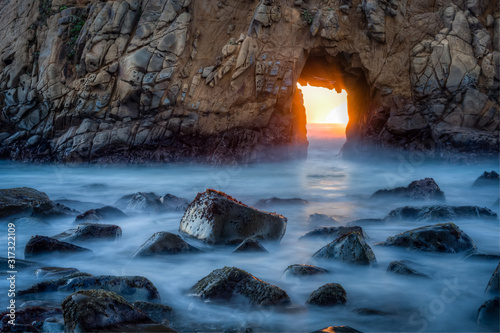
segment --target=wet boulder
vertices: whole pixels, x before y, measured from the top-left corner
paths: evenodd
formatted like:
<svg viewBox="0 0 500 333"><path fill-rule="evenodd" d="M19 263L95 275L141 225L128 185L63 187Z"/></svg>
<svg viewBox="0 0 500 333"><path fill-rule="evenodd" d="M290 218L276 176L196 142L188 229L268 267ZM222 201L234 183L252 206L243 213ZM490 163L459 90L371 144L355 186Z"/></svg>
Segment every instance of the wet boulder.
<svg viewBox="0 0 500 333"><path fill-rule="evenodd" d="M316 275L326 274L329 272L326 269L312 265L302 264L295 264L287 267L282 275L286 278L291 277L299 277L299 278Z"/></svg>
<svg viewBox="0 0 500 333"><path fill-rule="evenodd" d="M323 329L318 330L311 333L363 333L349 326L331 326Z"/></svg>
<svg viewBox="0 0 500 333"><path fill-rule="evenodd" d="M135 301L132 305L143 312L149 317L153 320L159 323L164 324L168 324L174 317L174 311L171 307L166 305L148 302L140 301Z"/></svg>
<svg viewBox="0 0 500 333"><path fill-rule="evenodd" d="M167 232L157 232L150 237L136 252L133 257L143 257L161 255L167 255L185 253L189 253L200 252L200 250L184 241L180 236Z"/></svg>
<svg viewBox="0 0 500 333"><path fill-rule="evenodd" d="M0 332L38 332L35 326L39 326L45 321L50 318L57 317L62 317L62 311L60 308L40 306L30 306L16 309L15 316L15 326L13 326L8 323L11 319L9 311L4 312L0 314Z"/></svg>
<svg viewBox="0 0 500 333"><path fill-rule="evenodd" d="M427 178L411 182L407 187L399 187L392 189L385 189L376 191L372 196L372 198L384 198L391 197L408 199L415 200L431 200L444 201L445 199L444 193L441 190L436 182L431 178Z"/></svg>
<svg viewBox="0 0 500 333"><path fill-rule="evenodd" d="M36 280L50 280L68 276L79 272L79 270L75 268L53 267L44 267L37 269L34 274Z"/></svg>
<svg viewBox="0 0 500 333"><path fill-rule="evenodd" d="M80 290L101 289L114 292L124 297L129 301L144 301L159 300L160 296L157 289L149 279L139 276L111 276L107 275L95 276L89 276L89 274L77 273L72 275L57 279L44 281L36 284L27 289L19 291L18 296L31 295L46 292L56 292L64 294L72 293Z"/></svg>
<svg viewBox="0 0 500 333"><path fill-rule="evenodd" d="M351 232L336 239L319 250L313 255L312 259L319 259L336 260L349 263L363 265L369 265L376 262L375 256L371 248L365 241L361 235L355 232Z"/></svg>
<svg viewBox="0 0 500 333"><path fill-rule="evenodd" d="M340 223L331 216L323 214L315 213L310 215L309 216L307 223L311 225L332 225Z"/></svg>
<svg viewBox="0 0 500 333"><path fill-rule="evenodd" d="M327 241L331 241L339 237L347 234L353 232L355 232L364 237L364 233L363 229L359 226L347 226L349 227L344 226L332 227L321 226L309 232L299 238L299 240L314 239L319 239Z"/></svg>
<svg viewBox="0 0 500 333"><path fill-rule="evenodd" d="M498 295L500 294L500 262L499 264L492 275L489 281L485 291L487 293Z"/></svg>
<svg viewBox="0 0 500 333"><path fill-rule="evenodd" d="M486 326L494 328L497 330L500 323L499 316L500 318L500 297L496 297L485 302L478 310L477 317L476 316L477 323L483 326Z"/></svg>
<svg viewBox="0 0 500 333"><path fill-rule="evenodd" d="M51 218L58 217L73 216L77 214L77 212L60 204L54 202L44 193L32 188L22 187L20 188L0 189L0 218L13 217L32 217Z"/></svg>
<svg viewBox="0 0 500 333"><path fill-rule="evenodd" d="M418 271L411 267L412 263L412 262L406 260L403 260L399 261L394 261L390 263L387 269L387 272L395 273L395 274L411 276L425 278L429 278L429 276Z"/></svg>
<svg viewBox="0 0 500 333"><path fill-rule="evenodd" d="M64 317L65 327L65 332L96 332L100 331L131 332L176 332L166 326L157 323L150 318L143 312L134 307L121 296L106 290L84 290L69 295L62 303L62 309Z"/></svg>
<svg viewBox="0 0 500 333"><path fill-rule="evenodd" d="M497 220L497 214L489 209L476 206L460 206L438 205L431 206L413 207L409 206L401 207L391 211L385 218L385 221L392 222L408 221L427 222L442 222L451 220L470 219L486 219Z"/></svg>
<svg viewBox="0 0 500 333"><path fill-rule="evenodd" d="M306 304L321 306L332 306L341 304L345 304L347 301L347 293L341 285L337 283L329 283L320 287L312 293L307 299Z"/></svg>
<svg viewBox="0 0 500 333"><path fill-rule="evenodd" d="M287 305L290 303L290 299L285 291L276 286L272 285L257 278L251 274L245 271L235 267L223 267L225 268L215 270L195 284L190 290L189 296L199 297L206 301L234 302L238 302L238 300L245 299L248 304L256 306Z"/></svg>
<svg viewBox="0 0 500 333"><path fill-rule="evenodd" d="M230 244L239 243L248 238L255 237L263 240L276 241L280 241L284 234L286 229L287 219L279 214L264 212L248 206L221 192L209 189L205 192L199 193L192 203L188 207L184 215L181 220L179 231L205 242L215 244Z"/></svg>
<svg viewBox="0 0 500 333"><path fill-rule="evenodd" d="M117 208L110 206L103 206L105 207L85 211L83 214L78 215L75 219L75 223L94 222L98 222L114 220L127 218L127 215Z"/></svg>
<svg viewBox="0 0 500 333"><path fill-rule="evenodd" d="M295 205L305 205L309 203L308 201L300 198L281 198L273 197L271 198L258 200L255 204L255 207L263 208L266 207L274 206Z"/></svg>
<svg viewBox="0 0 500 333"><path fill-rule="evenodd" d="M388 246L393 246L404 247L411 250L455 253L473 250L477 248L471 238L457 226L453 223L442 223L438 224L425 226L410 230L388 238L385 242L383 242L375 245Z"/></svg>
<svg viewBox="0 0 500 333"><path fill-rule="evenodd" d="M114 240L121 237L122 233L122 229L116 225L96 223L81 223L75 228L70 229L64 232L54 236L52 238L59 240L72 242L70 241L80 242L89 240L108 239Z"/></svg>
<svg viewBox="0 0 500 333"><path fill-rule="evenodd" d="M498 187L499 185L499 174L495 171L487 172L486 170L481 176L477 178L475 182L473 183L473 187L477 187L490 186Z"/></svg>
<svg viewBox="0 0 500 333"><path fill-rule="evenodd" d="M130 211L153 214L169 211L184 211L189 203L187 199L182 198L169 194L162 196L160 196L152 192L137 192L137 193L124 196L117 201L114 205L126 211Z"/></svg>
<svg viewBox="0 0 500 333"><path fill-rule="evenodd" d="M237 247L233 252L234 253L247 253L251 252L255 253L256 252L266 253L270 252L268 251L262 246L258 240L251 238L247 238L240 244Z"/></svg>
<svg viewBox="0 0 500 333"><path fill-rule="evenodd" d="M93 252L86 248L82 247L66 242L60 241L56 239L45 236L36 235L31 237L27 243L24 252L25 258L31 258L36 257L41 255L57 253L60 254L91 253Z"/></svg>

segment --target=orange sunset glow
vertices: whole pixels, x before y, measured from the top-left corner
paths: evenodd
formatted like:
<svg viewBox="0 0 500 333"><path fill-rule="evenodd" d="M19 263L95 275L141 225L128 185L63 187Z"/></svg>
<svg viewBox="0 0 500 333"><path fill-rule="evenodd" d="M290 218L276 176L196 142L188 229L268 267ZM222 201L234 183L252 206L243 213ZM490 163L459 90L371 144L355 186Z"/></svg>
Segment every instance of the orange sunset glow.
<svg viewBox="0 0 500 333"><path fill-rule="evenodd" d="M306 109L307 119L307 124L340 124L347 125L348 121L347 104L347 92L343 89L341 93L338 93L334 90L330 90L326 88L316 87L308 85L304 86L297 84L298 88L302 90L304 101L304 105Z"/></svg>

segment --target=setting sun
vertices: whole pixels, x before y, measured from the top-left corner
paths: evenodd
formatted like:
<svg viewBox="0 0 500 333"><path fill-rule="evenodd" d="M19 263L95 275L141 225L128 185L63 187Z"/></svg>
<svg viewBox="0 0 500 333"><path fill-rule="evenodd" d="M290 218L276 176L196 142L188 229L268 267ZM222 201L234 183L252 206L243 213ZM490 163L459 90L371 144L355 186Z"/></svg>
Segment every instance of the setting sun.
<svg viewBox="0 0 500 333"><path fill-rule="evenodd" d="M345 90L338 94L335 90L330 90L326 88L316 87L308 85L304 87L297 83L297 87L302 90L304 101L304 105L306 109L307 119L307 124L322 123L330 123L346 125L348 123L347 102L347 94Z"/></svg>

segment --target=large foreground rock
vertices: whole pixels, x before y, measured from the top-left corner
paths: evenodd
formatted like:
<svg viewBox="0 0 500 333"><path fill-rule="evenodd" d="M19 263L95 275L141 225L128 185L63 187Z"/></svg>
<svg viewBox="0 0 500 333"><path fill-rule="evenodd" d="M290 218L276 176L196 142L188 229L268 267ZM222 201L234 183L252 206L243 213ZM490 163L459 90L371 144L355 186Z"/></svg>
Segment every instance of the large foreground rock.
<svg viewBox="0 0 500 333"><path fill-rule="evenodd" d="M452 223L441 223L443 224L438 224L426 226L410 230L388 238L385 242L383 242L375 245L404 247L411 250L441 252L455 253L473 250L477 248L471 238L457 226Z"/></svg>
<svg viewBox="0 0 500 333"><path fill-rule="evenodd" d="M486 170L481 176L477 178L475 182L473 183L473 187L491 186L495 186L497 187L499 186L500 178L499 174L495 171L487 172Z"/></svg>
<svg viewBox="0 0 500 333"><path fill-rule="evenodd" d="M179 231L208 243L239 243L248 238L254 237L262 240L279 241L283 236L286 229L287 219L279 214L264 212L248 206L221 192L209 189L205 192L199 193L192 203L188 207L184 215L181 220Z"/></svg>
<svg viewBox="0 0 500 333"><path fill-rule="evenodd" d="M64 254L87 253L92 253L92 251L86 248L82 247L66 242L60 241L56 239L45 236L36 235L31 237L27 243L24 252L25 258L32 258L38 256L49 254L57 254L59 255Z"/></svg>
<svg viewBox="0 0 500 333"><path fill-rule="evenodd" d="M43 323L48 319L62 317L63 312L60 308L44 306L28 306L26 307L16 308L15 317L15 326L13 326L8 323L11 318L8 311L0 313L0 332L40 332L32 325L36 323Z"/></svg>
<svg viewBox="0 0 500 333"><path fill-rule="evenodd" d="M413 207L407 206L398 208L392 211L386 216L385 220L389 222L409 221L430 222L442 222L451 220L470 219L487 219L496 220L498 215L489 209L476 206L460 206L438 205L434 205L432 206Z"/></svg>
<svg viewBox="0 0 500 333"><path fill-rule="evenodd" d="M60 204L55 203L44 193L32 188L22 187L23 188L0 189L0 218L11 217L25 217L29 216L36 217L44 217L48 218L69 216L73 216L77 214L77 212Z"/></svg>
<svg viewBox="0 0 500 333"><path fill-rule="evenodd" d="M75 228L70 229L64 232L57 235L53 236L54 239L71 242L72 241L78 241L80 242L90 240L108 239L113 240L120 238L122 234L122 229L117 225L94 223L81 223Z"/></svg>
<svg viewBox="0 0 500 333"><path fill-rule="evenodd" d="M486 288L485 292L493 294L498 295L500 296L500 262L499 264L492 275L490 279Z"/></svg>
<svg viewBox="0 0 500 333"><path fill-rule="evenodd" d="M427 178L411 182L407 187L399 187L392 189L377 190L372 196L372 198L384 198L391 197L408 199L415 200L431 200L444 201L445 199L444 192L440 188L436 182L431 178Z"/></svg>
<svg viewBox="0 0 500 333"><path fill-rule="evenodd" d="M308 298L306 302L308 304L322 306L332 306L341 304L345 304L347 301L347 293L341 285L337 283L330 283L320 287L312 293Z"/></svg>
<svg viewBox="0 0 500 333"><path fill-rule="evenodd" d="M359 234L355 232L351 232L336 239L319 250L313 255L313 259L318 259L337 260L349 263L363 265L368 265L376 262L375 256L371 248Z"/></svg>
<svg viewBox="0 0 500 333"><path fill-rule="evenodd" d="M127 218L127 215L120 210L114 207L110 206L103 206L105 207L85 211L84 213L79 215L75 218L75 222L79 223L90 222L97 222L108 221Z"/></svg>
<svg viewBox="0 0 500 333"><path fill-rule="evenodd" d="M161 304L141 301L137 301L131 304L138 309L145 313L149 317L155 321L159 323L164 324L168 322L173 319L175 315L173 309L169 306Z"/></svg>
<svg viewBox="0 0 500 333"><path fill-rule="evenodd" d="M270 284L259 279L245 271L235 267L223 267L225 268L215 270L195 284L190 290L190 296L200 297L206 301L238 302L237 300L243 298L247 304L258 306L279 305L286 305L291 302L286 292L278 287Z"/></svg>
<svg viewBox="0 0 500 333"><path fill-rule="evenodd" d="M161 299L158 291L151 281L144 277L138 276L111 276L107 275L97 276L90 276L87 274L78 273L73 275L53 280L45 281L35 284L27 289L19 291L18 296L39 294L45 292L56 292L64 294L72 293L80 290L101 289L114 292L122 296L129 301L152 301Z"/></svg>
<svg viewBox="0 0 500 333"><path fill-rule="evenodd" d="M122 297L113 292L102 290L86 290L84 291L79 291L69 296L63 301L62 306L66 332L175 332L175 331L163 325L156 323L143 312L134 307Z"/></svg>
<svg viewBox="0 0 500 333"><path fill-rule="evenodd" d="M136 252L133 257L143 257L160 255L164 255L185 253L189 253L200 252L200 250L184 241L180 236L167 232L157 232L150 237Z"/></svg>
<svg viewBox="0 0 500 333"><path fill-rule="evenodd" d="M162 196L160 196L152 192L137 192L137 193L124 196L114 203L116 206L127 211L154 214L169 211L184 211L187 207L189 203L187 199L182 198L169 194Z"/></svg>

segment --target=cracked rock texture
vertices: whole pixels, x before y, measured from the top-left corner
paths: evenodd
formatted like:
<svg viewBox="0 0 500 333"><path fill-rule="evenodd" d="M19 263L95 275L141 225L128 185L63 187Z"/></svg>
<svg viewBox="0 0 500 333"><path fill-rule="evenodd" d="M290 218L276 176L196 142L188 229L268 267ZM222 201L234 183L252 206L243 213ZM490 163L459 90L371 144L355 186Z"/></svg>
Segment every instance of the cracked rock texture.
<svg viewBox="0 0 500 333"><path fill-rule="evenodd" d="M498 153L500 50L500 4L496 1L450 0L403 1L399 0L311 0L307 1L275 0L248 1L134 0L99 1L95 0L0 0L0 157L21 160L87 162L115 162L178 161L188 157L213 163L247 162L304 156L307 145L304 108L297 82L348 91L349 119L345 152L359 151L368 146L426 150L442 156L458 151L473 155Z"/></svg>

